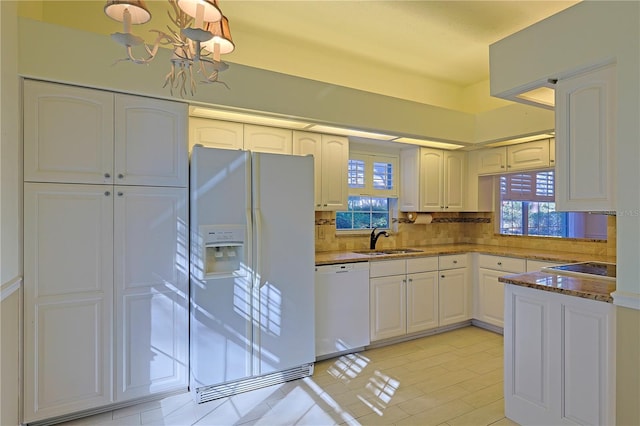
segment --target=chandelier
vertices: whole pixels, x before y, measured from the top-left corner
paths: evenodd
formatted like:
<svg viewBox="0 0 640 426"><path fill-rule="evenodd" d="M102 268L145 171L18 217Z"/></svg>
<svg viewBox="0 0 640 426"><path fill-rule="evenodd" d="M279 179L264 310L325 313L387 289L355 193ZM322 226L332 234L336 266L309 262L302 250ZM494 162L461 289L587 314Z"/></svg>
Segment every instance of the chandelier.
<svg viewBox="0 0 640 426"><path fill-rule="evenodd" d="M111 34L112 39L126 48L127 56L114 62L130 61L136 64L148 64L154 59L160 46L169 47L172 51L170 62L170 70L165 78L164 88L169 86L172 95L177 90L182 98L189 92L193 97L197 83L219 83L228 88L227 84L219 80L219 74L228 68L228 64L220 60L220 55L232 52L235 48L230 32L228 19L221 12L216 0L167 0L171 8L167 13L176 30L167 25L167 31L153 29L149 30L157 35L152 45L148 44L140 37L131 32L131 24L144 24L152 18L143 0L108 0L104 8L105 14L113 19L123 23L123 32ZM134 49L139 53L135 56Z"/></svg>

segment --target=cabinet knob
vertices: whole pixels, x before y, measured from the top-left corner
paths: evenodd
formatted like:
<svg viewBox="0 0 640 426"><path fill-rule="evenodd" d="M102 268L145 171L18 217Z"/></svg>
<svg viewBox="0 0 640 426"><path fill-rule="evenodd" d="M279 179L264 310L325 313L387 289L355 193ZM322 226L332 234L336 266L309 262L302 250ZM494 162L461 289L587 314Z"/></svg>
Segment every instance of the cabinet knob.
<svg viewBox="0 0 640 426"><path fill-rule="evenodd" d="M445 209L448 209L449 207L450 206L445 206Z"/></svg>
<svg viewBox="0 0 640 426"><path fill-rule="evenodd" d="M411 278L407 281L409 281L409 283L413 282L413 279Z"/></svg>
<svg viewBox="0 0 640 426"><path fill-rule="evenodd" d="M440 208L443 209L444 209L444 206L441 205Z"/></svg>
<svg viewBox="0 0 640 426"><path fill-rule="evenodd" d="M502 266L502 262L497 262L498 267L499 266Z"/></svg>
<svg viewBox="0 0 640 426"><path fill-rule="evenodd" d="M110 173L105 173L104 176L106 178L110 178L110 176L111 178Z"/></svg>
<svg viewBox="0 0 640 426"><path fill-rule="evenodd" d="M124 177L124 174L120 173L119 175L118 173L118 178L121 179L125 178Z"/></svg>
<svg viewBox="0 0 640 426"><path fill-rule="evenodd" d="M503 165L501 165L500 168L503 169L506 167Z"/></svg>
<svg viewBox="0 0 640 426"><path fill-rule="evenodd" d="M445 278L445 275L441 275L440 278Z"/></svg>
<svg viewBox="0 0 640 426"><path fill-rule="evenodd" d="M105 191L104 194L106 196L110 196L110 192L109 191Z"/></svg>
<svg viewBox="0 0 640 426"><path fill-rule="evenodd" d="M121 197L122 195L123 197L123 192L118 192L117 195Z"/></svg>
<svg viewBox="0 0 640 426"><path fill-rule="evenodd" d="M453 260L453 264L457 264L457 260Z"/></svg>
<svg viewBox="0 0 640 426"><path fill-rule="evenodd" d="M405 284L408 282L406 281L408 280L404 279L401 281Z"/></svg>

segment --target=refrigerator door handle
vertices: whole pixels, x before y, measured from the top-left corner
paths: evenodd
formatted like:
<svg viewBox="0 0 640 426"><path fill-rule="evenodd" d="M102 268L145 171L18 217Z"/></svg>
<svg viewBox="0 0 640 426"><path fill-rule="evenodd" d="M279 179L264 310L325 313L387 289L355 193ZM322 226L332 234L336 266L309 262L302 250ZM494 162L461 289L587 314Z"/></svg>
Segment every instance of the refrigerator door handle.
<svg viewBox="0 0 640 426"><path fill-rule="evenodd" d="M256 248L255 253L255 272L258 283L259 288L262 288L266 281L262 275L263 274L262 265L262 249L261 244L262 222L262 217L260 208L255 208L254 211L256 232L255 233L255 244Z"/></svg>

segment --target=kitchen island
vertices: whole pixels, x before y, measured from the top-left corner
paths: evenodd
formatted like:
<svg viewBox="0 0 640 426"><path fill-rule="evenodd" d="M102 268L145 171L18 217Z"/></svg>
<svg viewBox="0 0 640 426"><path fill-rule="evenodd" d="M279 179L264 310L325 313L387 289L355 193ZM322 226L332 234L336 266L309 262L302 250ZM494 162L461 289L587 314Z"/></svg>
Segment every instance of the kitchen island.
<svg viewBox="0 0 640 426"><path fill-rule="evenodd" d="M586 278L546 272L533 272L524 274L501 276L498 281L505 283L504 344L504 396L506 417L520 424L615 424L615 404L616 314L611 295L616 286L615 281L595 277Z"/></svg>

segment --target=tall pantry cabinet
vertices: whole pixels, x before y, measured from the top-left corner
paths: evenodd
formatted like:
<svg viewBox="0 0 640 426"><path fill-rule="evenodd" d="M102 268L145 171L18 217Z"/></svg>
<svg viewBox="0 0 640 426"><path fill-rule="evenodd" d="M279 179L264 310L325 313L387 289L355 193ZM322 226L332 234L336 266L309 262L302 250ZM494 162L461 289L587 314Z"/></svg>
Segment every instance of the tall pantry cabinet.
<svg viewBox="0 0 640 426"><path fill-rule="evenodd" d="M188 205L187 108L186 104L37 81L25 80L23 101L24 127L24 275L25 290L24 373L24 422L32 422L188 387L188 335Z"/></svg>

